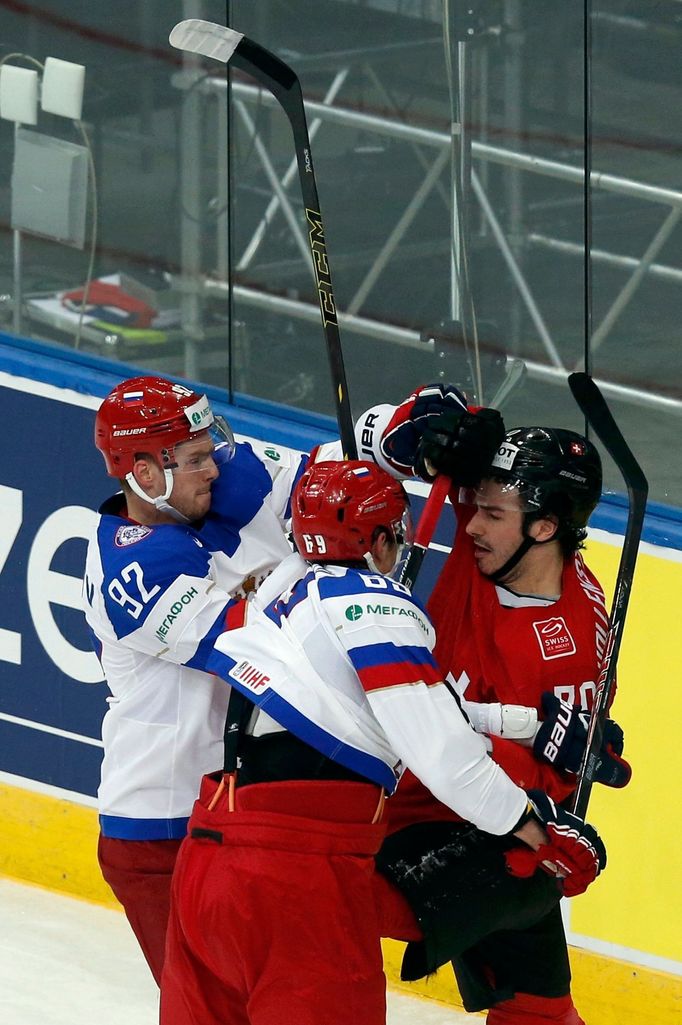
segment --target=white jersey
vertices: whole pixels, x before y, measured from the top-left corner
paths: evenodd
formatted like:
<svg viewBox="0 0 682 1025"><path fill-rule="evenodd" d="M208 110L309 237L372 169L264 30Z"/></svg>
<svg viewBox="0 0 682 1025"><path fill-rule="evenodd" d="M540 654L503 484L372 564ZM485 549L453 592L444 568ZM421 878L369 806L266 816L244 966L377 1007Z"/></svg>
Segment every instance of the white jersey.
<svg viewBox="0 0 682 1025"><path fill-rule="evenodd" d="M444 803L481 829L500 835L512 830L528 803L525 795L488 756L483 738L471 729L446 686L433 657L434 630L422 606L405 587L381 575L335 566L306 565L296 554L267 580L248 607L245 626L220 635L206 665L239 689L267 715L321 753L393 792L404 768L408 768Z"/></svg>
<svg viewBox="0 0 682 1025"><path fill-rule="evenodd" d="M103 505L88 547L84 588L86 614L111 694L103 724L104 758L99 792L100 820L103 835L127 839L165 839L182 837L202 775L222 765L222 739L230 687L205 671L205 658L231 615L244 606L233 599L253 590L292 551L284 533L288 526L291 492L308 458L292 451L240 442L232 459L221 461L221 451L215 453L220 472L212 487L211 511L201 525L164 524L148 528L128 520L122 493Z"/></svg>

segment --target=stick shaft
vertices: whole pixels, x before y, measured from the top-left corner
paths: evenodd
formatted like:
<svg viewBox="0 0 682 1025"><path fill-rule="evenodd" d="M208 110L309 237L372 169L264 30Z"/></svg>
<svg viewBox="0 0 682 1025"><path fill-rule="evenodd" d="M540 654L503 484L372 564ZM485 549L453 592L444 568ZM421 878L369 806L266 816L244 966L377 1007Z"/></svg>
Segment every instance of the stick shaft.
<svg viewBox="0 0 682 1025"><path fill-rule="evenodd" d="M419 520L413 541L401 570L399 582L412 589L415 583L427 550L436 528L441 511L451 485L450 479L446 476L441 474L435 479Z"/></svg>
<svg viewBox="0 0 682 1025"><path fill-rule="evenodd" d="M587 421L615 462L625 482L628 494L628 517L615 588L608 632L596 687L595 697L589 725L586 749L579 773L573 811L584 820L596 772L598 757L602 745L604 726L615 682L615 674L646 508L648 485L646 478L625 440L597 386L589 376L583 373L575 373L569 376L569 386Z"/></svg>

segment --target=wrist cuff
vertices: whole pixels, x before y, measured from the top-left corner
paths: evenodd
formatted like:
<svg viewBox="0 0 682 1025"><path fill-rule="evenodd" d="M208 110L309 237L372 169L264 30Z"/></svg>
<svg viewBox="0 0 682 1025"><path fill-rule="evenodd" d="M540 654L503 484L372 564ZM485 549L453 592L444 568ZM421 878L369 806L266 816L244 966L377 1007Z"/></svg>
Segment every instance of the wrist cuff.
<svg viewBox="0 0 682 1025"><path fill-rule="evenodd" d="M535 815L535 810L532 802L528 799L526 808L514 826L509 831L508 835L513 835L529 821L533 818L537 818Z"/></svg>

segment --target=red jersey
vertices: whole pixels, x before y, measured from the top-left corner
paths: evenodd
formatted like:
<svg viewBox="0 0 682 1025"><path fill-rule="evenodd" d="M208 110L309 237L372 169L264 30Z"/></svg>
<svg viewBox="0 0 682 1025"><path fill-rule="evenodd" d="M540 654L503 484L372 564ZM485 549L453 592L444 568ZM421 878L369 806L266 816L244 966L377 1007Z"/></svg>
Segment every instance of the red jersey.
<svg viewBox="0 0 682 1025"><path fill-rule="evenodd" d="M464 529L476 509L457 505L458 525L456 541L436 584L428 608L437 635L435 657L444 673L452 673L458 690L467 700L532 706L539 710L542 692L550 691L563 700L591 708L608 628L608 618L603 591L578 552L564 562L561 596L557 600L533 598L516 594L492 582L478 570L474 556L474 542ZM531 749L513 741L492 737L492 756L523 789L540 788L557 800L564 800L574 788L575 777L562 774L536 759ZM414 777L407 773L389 804L391 831L415 821L457 817L433 799Z"/></svg>

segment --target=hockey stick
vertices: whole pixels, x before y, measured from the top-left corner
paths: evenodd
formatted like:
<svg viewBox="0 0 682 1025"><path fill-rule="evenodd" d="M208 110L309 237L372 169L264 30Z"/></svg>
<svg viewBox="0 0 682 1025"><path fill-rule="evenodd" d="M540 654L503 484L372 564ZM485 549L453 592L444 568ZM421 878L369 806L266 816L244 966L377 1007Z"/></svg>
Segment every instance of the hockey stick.
<svg viewBox="0 0 682 1025"><path fill-rule="evenodd" d="M444 503L451 485L451 479L440 473L435 479L419 520L412 543L401 569L398 582L412 589L415 583L430 542L432 538Z"/></svg>
<svg viewBox="0 0 682 1025"><path fill-rule="evenodd" d="M570 389L586 420L616 464L626 484L628 496L628 517L607 634L587 737L586 748L578 776L578 783L573 806L574 813L584 820L597 768L598 757L602 746L604 727L615 680L616 666L631 589L645 512L648 487L646 478L625 440L596 384L586 373L578 372L570 375L568 379Z"/></svg>
<svg viewBox="0 0 682 1025"><path fill-rule="evenodd" d="M227 27L196 18L179 22L170 33L169 42L176 48L228 63L249 74L274 95L288 118L293 135L301 190L307 223L308 237L313 264L323 327L334 388L336 415L345 458L357 459L357 450L338 326L337 314L325 241L325 236L313 165L306 117L300 81L292 69L275 55L241 33Z"/></svg>

